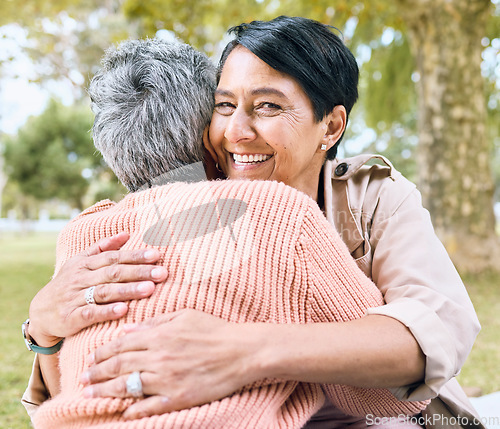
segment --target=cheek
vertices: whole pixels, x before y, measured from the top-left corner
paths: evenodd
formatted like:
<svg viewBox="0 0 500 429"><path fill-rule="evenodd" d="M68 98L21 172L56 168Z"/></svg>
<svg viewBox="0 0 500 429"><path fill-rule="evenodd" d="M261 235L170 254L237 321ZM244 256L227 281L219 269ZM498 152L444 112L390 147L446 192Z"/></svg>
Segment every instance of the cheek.
<svg viewBox="0 0 500 429"><path fill-rule="evenodd" d="M211 145L217 150L221 147L224 136L225 126L225 121L221 118L213 118L210 125L209 130L209 137Z"/></svg>
<svg viewBox="0 0 500 429"><path fill-rule="evenodd" d="M307 146L309 141L315 139L315 134L313 129L304 125L305 119L302 123L294 116L289 116L284 118L279 128L281 136L280 141L284 149L288 151L302 151L306 145Z"/></svg>

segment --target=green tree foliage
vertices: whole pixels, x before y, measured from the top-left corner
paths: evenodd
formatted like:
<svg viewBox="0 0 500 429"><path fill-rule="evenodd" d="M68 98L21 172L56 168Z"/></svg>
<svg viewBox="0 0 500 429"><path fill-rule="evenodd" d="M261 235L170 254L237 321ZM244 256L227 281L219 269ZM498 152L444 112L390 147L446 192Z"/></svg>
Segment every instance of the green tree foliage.
<svg viewBox="0 0 500 429"><path fill-rule="evenodd" d="M23 1L0 0L1 13L0 24L13 24L21 26L26 32L27 42L21 48L27 53L34 63L31 72L33 82L43 84L54 81L68 83L73 90L73 98L77 100L87 97L84 89L97 69L104 50L111 44L129 37L138 37L133 25L127 22L119 7L119 0L108 0L104 2L96 0L65 0L51 1L47 0Z"/></svg>
<svg viewBox="0 0 500 429"><path fill-rule="evenodd" d="M21 193L41 201L56 198L67 201L79 208L83 208L82 200L89 186L89 180L81 174L87 172L91 175L92 170L101 168L101 159L95 154L95 150L92 144L89 131L93 122L88 108L63 106L60 102L52 100L45 111L39 117L31 117L24 127L20 129L18 135L7 140L5 150L6 172L9 180L17 184Z"/></svg>

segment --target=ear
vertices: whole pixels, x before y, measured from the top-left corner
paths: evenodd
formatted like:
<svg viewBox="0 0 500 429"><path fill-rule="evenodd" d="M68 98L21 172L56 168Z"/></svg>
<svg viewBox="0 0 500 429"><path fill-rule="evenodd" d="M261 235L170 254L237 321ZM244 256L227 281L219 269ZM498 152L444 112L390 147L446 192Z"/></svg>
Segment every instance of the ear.
<svg viewBox="0 0 500 429"><path fill-rule="evenodd" d="M345 130L347 123L347 113L345 107L342 105L338 105L334 107L333 111L326 116L323 120L326 126L325 134L321 140L320 144L326 144L326 151L333 147L341 137Z"/></svg>

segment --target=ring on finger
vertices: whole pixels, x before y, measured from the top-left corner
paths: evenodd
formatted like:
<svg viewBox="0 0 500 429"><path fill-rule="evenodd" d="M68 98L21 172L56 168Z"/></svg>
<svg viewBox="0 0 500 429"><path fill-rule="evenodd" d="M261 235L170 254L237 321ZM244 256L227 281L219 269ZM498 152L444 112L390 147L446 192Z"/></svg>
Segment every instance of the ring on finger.
<svg viewBox="0 0 500 429"><path fill-rule="evenodd" d="M86 303L90 305L92 304L96 304L94 297L94 294L95 286L91 286L85 290L85 299Z"/></svg>
<svg viewBox="0 0 500 429"><path fill-rule="evenodd" d="M135 372L131 373L127 379L126 383L126 387L127 393L131 395L133 397L138 398L143 397L143 388L139 370Z"/></svg>

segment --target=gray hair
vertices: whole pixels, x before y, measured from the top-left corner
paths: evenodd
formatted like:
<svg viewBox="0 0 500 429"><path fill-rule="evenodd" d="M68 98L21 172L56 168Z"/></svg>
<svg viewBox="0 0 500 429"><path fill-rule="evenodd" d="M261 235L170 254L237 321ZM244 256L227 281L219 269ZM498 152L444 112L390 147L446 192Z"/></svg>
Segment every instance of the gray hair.
<svg viewBox="0 0 500 429"><path fill-rule="evenodd" d="M101 68L92 79L88 90L94 114L93 137L95 146L102 154L106 162L125 186L131 191L135 191L168 171L203 160L202 135L211 118L214 105L215 77L215 67L206 56L188 45L176 42L168 42L158 39L129 40L107 50L101 64Z"/></svg>

